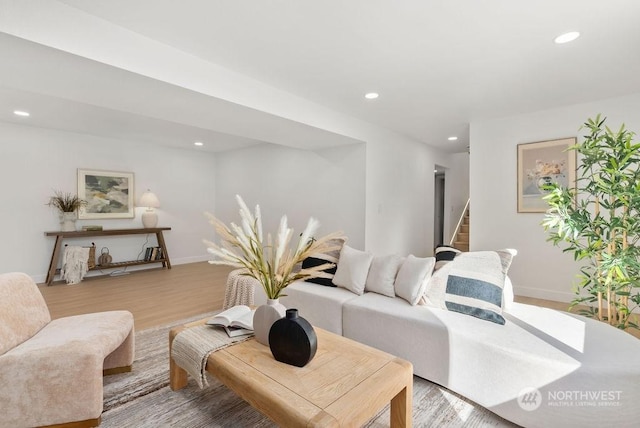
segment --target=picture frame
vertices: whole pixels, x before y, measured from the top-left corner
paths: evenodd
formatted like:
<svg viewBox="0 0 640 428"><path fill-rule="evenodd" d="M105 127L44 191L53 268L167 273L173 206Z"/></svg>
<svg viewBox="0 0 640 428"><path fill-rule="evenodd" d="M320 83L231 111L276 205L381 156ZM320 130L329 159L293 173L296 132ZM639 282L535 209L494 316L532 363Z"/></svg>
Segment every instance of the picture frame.
<svg viewBox="0 0 640 428"><path fill-rule="evenodd" d="M541 187L547 183L557 183L564 187L575 188L576 174L576 152L567 148L577 144L577 137L559 139L528 143L518 144L517 149L517 213L543 213L547 211L549 205L542 198L546 193Z"/></svg>
<svg viewBox="0 0 640 428"><path fill-rule="evenodd" d="M134 195L134 173L128 172L87 169L77 169L78 182L78 198L87 201L86 206L81 207L78 213L78 219L111 219L134 218L135 214Z"/></svg>

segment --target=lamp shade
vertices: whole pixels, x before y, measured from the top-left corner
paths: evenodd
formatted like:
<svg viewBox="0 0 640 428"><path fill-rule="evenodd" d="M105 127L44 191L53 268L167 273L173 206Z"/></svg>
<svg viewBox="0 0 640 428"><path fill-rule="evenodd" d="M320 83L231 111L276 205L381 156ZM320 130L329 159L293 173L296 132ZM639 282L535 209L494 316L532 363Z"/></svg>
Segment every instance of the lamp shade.
<svg viewBox="0 0 640 428"><path fill-rule="evenodd" d="M156 208L160 207L160 203L159 200L156 195L149 190L148 190L144 192L140 198L139 202L139 206L152 208Z"/></svg>

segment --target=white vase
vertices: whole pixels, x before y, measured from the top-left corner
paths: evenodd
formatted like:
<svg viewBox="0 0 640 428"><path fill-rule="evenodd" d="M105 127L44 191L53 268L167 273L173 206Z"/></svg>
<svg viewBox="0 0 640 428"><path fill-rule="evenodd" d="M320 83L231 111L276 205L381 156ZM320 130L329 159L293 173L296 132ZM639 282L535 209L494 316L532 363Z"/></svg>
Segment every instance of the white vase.
<svg viewBox="0 0 640 428"><path fill-rule="evenodd" d="M286 307L279 302L279 299L267 299L267 304L259 306L254 313L253 324L255 336L256 340L260 343L267 346L270 344L268 340L271 327L276 321L284 317L286 313Z"/></svg>
<svg viewBox="0 0 640 428"><path fill-rule="evenodd" d="M60 214L60 219L61 231L76 231L76 212L64 212Z"/></svg>

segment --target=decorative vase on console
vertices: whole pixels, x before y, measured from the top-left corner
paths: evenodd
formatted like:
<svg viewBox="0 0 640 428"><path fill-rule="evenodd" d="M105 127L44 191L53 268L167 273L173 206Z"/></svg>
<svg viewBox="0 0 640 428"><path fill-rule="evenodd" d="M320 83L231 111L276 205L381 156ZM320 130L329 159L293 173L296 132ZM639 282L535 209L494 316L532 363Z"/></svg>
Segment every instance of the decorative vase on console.
<svg viewBox="0 0 640 428"><path fill-rule="evenodd" d="M59 191L54 191L54 196L51 196L47 205L51 207L56 208L59 212L60 223L61 231L75 231L76 229L77 210L87 205L87 201L80 199L77 195L70 193L66 193Z"/></svg>
<svg viewBox="0 0 640 428"><path fill-rule="evenodd" d="M60 212L60 219L61 231L76 231L76 221L77 217L76 212Z"/></svg>
<svg viewBox="0 0 640 428"><path fill-rule="evenodd" d="M325 270L334 266L330 263L303 269L296 270L297 266L309 256L338 250L342 247L336 243L345 238L341 232L335 232L316 239L314 235L320 224L311 217L295 248L289 247L294 232L287 224L287 216L282 216L275 240L269 233L263 242L261 214L259 206L255 207L255 214L250 211L240 196L236 195L240 210L241 221L240 226L233 223L228 227L214 216L207 213L211 223L222 240L221 245L204 239L210 253L216 257L208 263L226 265L244 269L246 275L256 279L262 286L269 302L257 308L254 316L253 325L256 339L261 344L268 345L269 332L273 323L285 316L285 307L279 303L279 298L290 283L296 280L317 277Z"/></svg>

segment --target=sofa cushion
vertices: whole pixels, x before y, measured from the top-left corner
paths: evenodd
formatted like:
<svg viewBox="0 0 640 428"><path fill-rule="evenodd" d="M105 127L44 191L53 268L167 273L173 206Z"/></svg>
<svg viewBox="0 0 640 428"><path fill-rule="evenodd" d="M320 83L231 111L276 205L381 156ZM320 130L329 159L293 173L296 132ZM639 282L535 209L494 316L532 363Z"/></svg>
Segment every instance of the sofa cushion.
<svg viewBox="0 0 640 428"><path fill-rule="evenodd" d="M332 287L328 287L303 281L295 281L288 286L285 290L285 296L280 297L280 302L289 309L299 309L299 315L307 320L314 326L342 335L342 307L343 303L358 296L345 289Z"/></svg>
<svg viewBox="0 0 640 428"><path fill-rule="evenodd" d="M324 270L318 277L312 278L306 278L305 281L327 286L335 287L336 286L333 281L340 255L340 252L346 241L346 237L336 238L328 241L329 245L336 247L337 248L326 253L314 254L302 261L302 268L306 268L318 266L327 263L331 263L335 265Z"/></svg>
<svg viewBox="0 0 640 428"><path fill-rule="evenodd" d="M467 353L464 349L457 347L453 350L450 338L451 332L460 330L469 332L472 337L475 333L491 343L498 340L498 336L488 339L493 335L498 335L503 326L483 322L463 314L426 306L412 306L405 300L398 297L391 299L372 293L365 293L364 295L344 303L343 325L344 336L408 360L414 365L414 374L447 387L453 374L450 370L455 352Z"/></svg>
<svg viewBox="0 0 640 428"><path fill-rule="evenodd" d="M422 258L418 258L410 254L404 261L399 271L394 285L395 289L395 294L408 302L412 305L416 305L424 293L425 288L433 270L435 259L434 257Z"/></svg>
<svg viewBox="0 0 640 428"><path fill-rule="evenodd" d="M445 245L441 245L435 248L434 254L436 261L435 265L434 270L438 270L443 266L454 259L458 254L462 253L462 251L455 248L451 246Z"/></svg>
<svg viewBox="0 0 640 428"><path fill-rule="evenodd" d="M363 294L369 270L373 257L371 253L354 249L345 244L340 253L339 261L333 281L338 287L344 288L358 295Z"/></svg>
<svg viewBox="0 0 640 428"><path fill-rule="evenodd" d="M318 255L304 259L302 263L302 269L304 269L322 265L328 263L334 263L334 265L319 272L318 277L305 278L305 281L325 286L336 287L336 286L332 281L334 277L337 267L335 263L337 263L338 259L325 254L318 254Z"/></svg>
<svg viewBox="0 0 640 428"><path fill-rule="evenodd" d="M2 322L0 322L0 355L29 339L47 324L51 320L49 312L43 297L33 279L24 273L7 273L0 275L0 314L2 314Z"/></svg>
<svg viewBox="0 0 640 428"><path fill-rule="evenodd" d="M609 425L609 418L616 419L618 426L628 426L631 414L638 413L636 404L640 397L640 389L636 386L640 375L640 361L629 357L640 352L640 341L629 334L597 321L568 313L517 303L513 304L512 312L504 315L510 321L504 325L487 322L459 313L426 306L411 306L401 298L390 299L371 292L344 303L344 336L408 360L414 364L414 374L441 385L522 426L556 426L560 420L564 426L591 426L597 420L599 425ZM564 406L570 399L554 404L549 395L568 393L574 391L618 391L612 406L595 405L592 399L587 406ZM541 407L535 411L525 411L519 404L520 393L527 388L538 388L542 397Z"/></svg>
<svg viewBox="0 0 640 428"><path fill-rule="evenodd" d="M505 323L502 313L502 296L505 279L513 254L505 249L500 251L484 251L461 253L450 262L435 272L428 285L426 295L428 302L437 307L470 315L482 319L500 324Z"/></svg>
<svg viewBox="0 0 640 428"><path fill-rule="evenodd" d="M406 259L396 254L392 255L378 257L374 257L368 275L365 286L365 291L378 293L390 297L395 297L395 291L394 284L400 267Z"/></svg>
<svg viewBox="0 0 640 428"><path fill-rule="evenodd" d="M502 308L503 312L509 312L513 306L514 298L514 292L512 283L508 275L505 277L505 281L503 289Z"/></svg>

